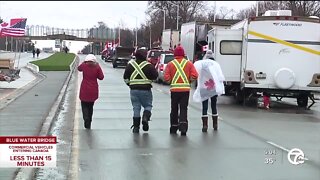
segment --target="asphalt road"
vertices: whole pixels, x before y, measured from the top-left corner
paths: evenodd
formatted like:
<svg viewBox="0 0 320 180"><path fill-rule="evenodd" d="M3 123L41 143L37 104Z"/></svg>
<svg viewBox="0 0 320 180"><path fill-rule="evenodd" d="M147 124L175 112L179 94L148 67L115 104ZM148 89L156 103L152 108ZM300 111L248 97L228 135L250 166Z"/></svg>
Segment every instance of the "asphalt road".
<svg viewBox="0 0 320 180"><path fill-rule="evenodd" d="M271 180L320 180L320 129L319 106L315 106L309 111L300 109L285 102L279 103L274 103L269 111L250 106L245 107L235 104L231 97L219 97L218 104L220 117L219 122L219 130L216 132L211 129L206 133L201 133L201 105L192 101L191 95L188 115L189 129L186 137L169 134L169 121L170 105L169 86L154 84L153 93L154 99L152 115L149 132L140 131L140 134L132 134L130 127L132 123L132 108L129 95L129 89L122 80L123 68L113 69L110 63L100 62L105 74L105 80L100 82L100 97L94 107L94 117L91 130L84 130L79 98L75 98L74 104L68 102L70 110L75 108L72 149L69 166L69 172L56 171L55 177L86 180L90 179L133 180L137 179L154 180L168 180L183 179L187 180L204 179ZM290 164L288 158L288 151L294 148L298 148L302 150L305 156L304 163L299 165ZM49 179L51 171L46 171L38 179ZM82 75L79 73L77 87L81 81ZM211 120L208 126L212 126Z"/></svg>
<svg viewBox="0 0 320 180"><path fill-rule="evenodd" d="M96 103L94 109L94 118L91 130L84 130L78 94L78 88L83 74L75 73L71 79L63 105L50 134L58 137L57 151L57 168L38 169L36 179L95 179L127 180L138 179L187 179L238 179L272 179L279 180L305 179L316 180L320 179L320 135L319 102L309 110L298 109L293 99L286 99L282 102L273 102L270 110L257 109L254 105L244 107L235 103L232 98L223 96L218 99L218 105L220 117L218 133L209 128L208 133L201 133L201 104L193 102L190 94L189 117L189 130L186 137L169 134L169 120L170 106L169 85L153 84L154 106L149 132L145 133L141 130L140 134L132 134L132 108L129 95L129 88L124 84L122 77L124 68L113 69L110 63L100 62L105 74L105 80L100 82L100 98ZM56 97L57 97L63 81L66 77L66 73L48 73L46 79L0 111L0 135L37 135L42 122ZM303 150L305 156L304 163L299 165L293 165L289 163L287 155L292 148L298 148ZM2 168L0 172L0 180L12 179L16 170L12 168ZM17 88L25 87L22 82L7 88L3 88L2 92L9 93ZM26 54L21 59L21 65L31 60L30 55ZM16 113L17 109L26 113ZM29 102L33 102L31 107L27 106ZM21 118L25 120L22 127ZM209 122L210 128L213 123Z"/></svg>

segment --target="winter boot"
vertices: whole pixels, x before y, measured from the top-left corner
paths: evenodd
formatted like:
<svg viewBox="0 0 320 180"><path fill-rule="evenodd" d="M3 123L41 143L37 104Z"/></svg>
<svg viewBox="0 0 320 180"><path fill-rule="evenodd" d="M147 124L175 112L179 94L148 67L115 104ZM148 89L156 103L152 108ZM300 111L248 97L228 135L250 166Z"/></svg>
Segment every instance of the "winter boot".
<svg viewBox="0 0 320 180"><path fill-rule="evenodd" d="M186 136L186 133L188 129L188 123L186 122L180 122L179 129L180 133L181 131L181 136Z"/></svg>
<svg viewBox="0 0 320 180"><path fill-rule="evenodd" d="M202 123L203 127L202 128L202 132L207 132L208 126L208 116L203 116L202 119Z"/></svg>
<svg viewBox="0 0 320 180"><path fill-rule="evenodd" d="M151 113L150 111L146 110L144 110L142 119L142 123L143 127L141 128L145 131L148 131L149 129L148 121L150 121Z"/></svg>
<svg viewBox="0 0 320 180"><path fill-rule="evenodd" d="M134 127L133 128L132 132L135 133L139 133L140 125L140 123L141 117L133 117L133 125L132 124L131 128Z"/></svg>
<svg viewBox="0 0 320 180"><path fill-rule="evenodd" d="M84 123L84 127L87 129L91 129L91 121L89 120L85 120Z"/></svg>
<svg viewBox="0 0 320 180"><path fill-rule="evenodd" d="M218 115L214 115L216 116L212 116L213 124L213 129L216 131L218 128Z"/></svg>
<svg viewBox="0 0 320 180"><path fill-rule="evenodd" d="M178 126L176 125L172 125L170 128L170 134L176 134L178 129Z"/></svg>
<svg viewBox="0 0 320 180"><path fill-rule="evenodd" d="M88 117L90 116L85 116L83 117L84 119L84 127L87 129L91 129L91 126L92 118Z"/></svg>

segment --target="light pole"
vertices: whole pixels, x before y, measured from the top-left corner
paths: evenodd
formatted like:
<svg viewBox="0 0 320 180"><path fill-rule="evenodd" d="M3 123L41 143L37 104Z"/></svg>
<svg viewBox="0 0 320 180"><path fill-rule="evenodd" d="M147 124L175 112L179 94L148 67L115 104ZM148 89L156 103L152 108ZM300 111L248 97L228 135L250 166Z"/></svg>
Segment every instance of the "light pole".
<svg viewBox="0 0 320 180"><path fill-rule="evenodd" d="M136 23L135 34L135 46L137 47L138 46L137 39L139 38L137 38L138 24L137 26L138 17L137 16L125 13L127 15L129 15L135 18L136 19Z"/></svg>
<svg viewBox="0 0 320 180"><path fill-rule="evenodd" d="M138 46L137 41L137 33L138 29L137 22L137 17L135 15L136 21L136 42L135 46L137 47Z"/></svg>
<svg viewBox="0 0 320 180"><path fill-rule="evenodd" d="M259 8L259 4L257 0L256 2L256 17L257 17L259 13L258 12Z"/></svg>
<svg viewBox="0 0 320 180"><path fill-rule="evenodd" d="M155 9L150 13L153 13L159 10L162 10L164 13L164 19L163 26L163 30L165 30L165 22L166 10L164 9L158 8L160 9Z"/></svg>
<svg viewBox="0 0 320 180"><path fill-rule="evenodd" d="M120 46L120 42L121 38L120 40L121 35L120 37L121 32L120 27L120 21L119 23L119 45L117 46Z"/></svg>
<svg viewBox="0 0 320 180"><path fill-rule="evenodd" d="M215 8L214 6L215 9L214 12L214 23L216 20L216 13L217 9L216 0L214 3Z"/></svg>
<svg viewBox="0 0 320 180"><path fill-rule="evenodd" d="M151 45L152 41L151 30L151 24L149 24L150 31L149 35L150 33L150 39L149 46L151 50L152 47L152 43Z"/></svg>
<svg viewBox="0 0 320 180"><path fill-rule="evenodd" d="M166 1L169 3L177 7L177 30L179 30L179 5L176 4L169 1Z"/></svg>
<svg viewBox="0 0 320 180"><path fill-rule="evenodd" d="M164 13L164 19L163 30L165 30L165 24L166 10L165 9L161 9Z"/></svg>
<svg viewBox="0 0 320 180"><path fill-rule="evenodd" d="M110 38L113 38L112 46L114 46L115 42L115 36L116 32L115 27L116 29L116 23L113 21L109 21L112 23L110 23L112 26L111 31L112 37ZM112 17L109 17L107 18L112 19Z"/></svg>

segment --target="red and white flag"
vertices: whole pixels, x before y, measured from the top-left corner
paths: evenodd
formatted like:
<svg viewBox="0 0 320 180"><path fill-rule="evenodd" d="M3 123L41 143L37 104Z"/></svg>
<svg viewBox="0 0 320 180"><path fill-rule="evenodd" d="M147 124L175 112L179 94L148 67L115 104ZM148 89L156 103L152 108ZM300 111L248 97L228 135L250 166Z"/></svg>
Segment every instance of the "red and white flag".
<svg viewBox="0 0 320 180"><path fill-rule="evenodd" d="M25 35L25 31L26 23L27 19L25 18L15 18L10 20L10 26L8 23L4 22L0 25L0 37L3 36L7 36L16 37L23 36Z"/></svg>

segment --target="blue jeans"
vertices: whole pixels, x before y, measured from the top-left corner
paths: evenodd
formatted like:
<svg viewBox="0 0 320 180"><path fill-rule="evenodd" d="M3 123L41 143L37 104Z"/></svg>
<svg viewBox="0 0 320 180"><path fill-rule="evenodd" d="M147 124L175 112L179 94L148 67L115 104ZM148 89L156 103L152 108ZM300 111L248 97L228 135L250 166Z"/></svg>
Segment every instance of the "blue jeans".
<svg viewBox="0 0 320 180"><path fill-rule="evenodd" d="M141 106L146 110L151 112L153 106L152 105L153 98L152 91L150 90L139 90L131 89L130 92L131 100L133 108L133 117L141 117L140 114L141 110Z"/></svg>

